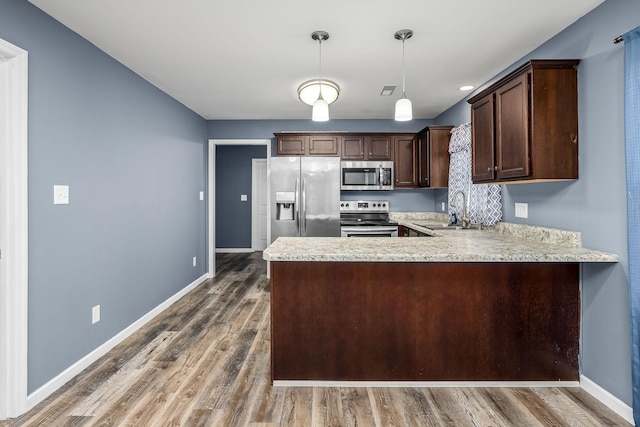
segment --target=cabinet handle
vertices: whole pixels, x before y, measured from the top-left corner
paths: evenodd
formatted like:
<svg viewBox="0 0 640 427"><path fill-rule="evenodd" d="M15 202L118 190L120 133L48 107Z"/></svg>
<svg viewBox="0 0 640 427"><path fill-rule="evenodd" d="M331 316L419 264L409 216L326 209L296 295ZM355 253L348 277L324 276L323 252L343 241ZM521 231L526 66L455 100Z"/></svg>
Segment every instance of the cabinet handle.
<svg viewBox="0 0 640 427"><path fill-rule="evenodd" d="M500 169L500 167L496 165L494 168L495 171L499 171Z"/></svg>
<svg viewBox="0 0 640 427"><path fill-rule="evenodd" d="M489 166L487 169L488 172L491 172L492 170L491 166L490 168Z"/></svg>

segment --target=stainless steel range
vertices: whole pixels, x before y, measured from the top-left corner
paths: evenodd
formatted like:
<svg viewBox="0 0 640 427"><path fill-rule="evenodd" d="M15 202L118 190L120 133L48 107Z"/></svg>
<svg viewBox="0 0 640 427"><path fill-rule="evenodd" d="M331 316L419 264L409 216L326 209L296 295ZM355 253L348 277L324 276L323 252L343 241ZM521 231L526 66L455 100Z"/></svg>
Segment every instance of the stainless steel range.
<svg viewBox="0 0 640 427"><path fill-rule="evenodd" d="M342 237L398 237L398 223L389 219L389 202L385 200L367 201L340 201L340 228Z"/></svg>

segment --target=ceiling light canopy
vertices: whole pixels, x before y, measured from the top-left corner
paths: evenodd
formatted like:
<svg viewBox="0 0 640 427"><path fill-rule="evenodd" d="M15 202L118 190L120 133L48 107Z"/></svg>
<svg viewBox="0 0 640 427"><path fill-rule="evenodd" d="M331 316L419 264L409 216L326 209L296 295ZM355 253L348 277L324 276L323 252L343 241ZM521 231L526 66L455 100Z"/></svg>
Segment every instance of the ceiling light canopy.
<svg viewBox="0 0 640 427"><path fill-rule="evenodd" d="M459 87L459 90L462 91L468 91L473 89L475 87L471 85L467 85Z"/></svg>
<svg viewBox="0 0 640 427"><path fill-rule="evenodd" d="M402 41L403 49L402 74L402 98L397 101L395 105L395 121L407 121L412 120L412 105L410 100L406 97L405 88L405 54L404 45L406 40L412 37L414 31L407 29L397 31L394 35L395 39Z"/></svg>

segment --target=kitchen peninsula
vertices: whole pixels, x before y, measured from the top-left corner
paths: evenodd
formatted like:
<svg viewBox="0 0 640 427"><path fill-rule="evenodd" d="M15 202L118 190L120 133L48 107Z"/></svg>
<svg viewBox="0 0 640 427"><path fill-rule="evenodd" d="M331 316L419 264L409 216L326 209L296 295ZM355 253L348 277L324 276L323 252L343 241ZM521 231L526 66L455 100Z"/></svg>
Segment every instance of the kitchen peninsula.
<svg viewBox="0 0 640 427"><path fill-rule="evenodd" d="M271 267L272 379L278 381L577 381L580 325L580 263L617 262L617 255L581 248L578 233L501 223L487 230L431 230L420 226L434 222L434 218L395 214L399 224L428 232L431 237L349 238L279 238L263 252Z"/></svg>

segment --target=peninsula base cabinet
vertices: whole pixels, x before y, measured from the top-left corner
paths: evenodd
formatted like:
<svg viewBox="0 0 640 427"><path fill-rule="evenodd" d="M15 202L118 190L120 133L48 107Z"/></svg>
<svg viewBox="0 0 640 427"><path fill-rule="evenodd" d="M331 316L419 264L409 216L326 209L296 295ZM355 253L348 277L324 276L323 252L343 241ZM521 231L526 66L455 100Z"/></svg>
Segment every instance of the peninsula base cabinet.
<svg viewBox="0 0 640 427"><path fill-rule="evenodd" d="M272 380L378 381L578 381L579 334L580 330L579 263L406 263L362 262L271 262Z"/></svg>

